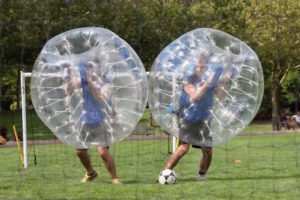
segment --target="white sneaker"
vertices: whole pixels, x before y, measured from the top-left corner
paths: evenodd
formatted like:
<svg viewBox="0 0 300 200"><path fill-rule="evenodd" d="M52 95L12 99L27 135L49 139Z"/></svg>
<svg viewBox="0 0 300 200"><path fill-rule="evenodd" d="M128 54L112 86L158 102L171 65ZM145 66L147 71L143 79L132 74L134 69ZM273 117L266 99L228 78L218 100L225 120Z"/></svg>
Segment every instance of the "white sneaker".
<svg viewBox="0 0 300 200"><path fill-rule="evenodd" d="M204 175L202 175L198 174L197 176L197 180L200 181L205 181L206 180L206 176Z"/></svg>

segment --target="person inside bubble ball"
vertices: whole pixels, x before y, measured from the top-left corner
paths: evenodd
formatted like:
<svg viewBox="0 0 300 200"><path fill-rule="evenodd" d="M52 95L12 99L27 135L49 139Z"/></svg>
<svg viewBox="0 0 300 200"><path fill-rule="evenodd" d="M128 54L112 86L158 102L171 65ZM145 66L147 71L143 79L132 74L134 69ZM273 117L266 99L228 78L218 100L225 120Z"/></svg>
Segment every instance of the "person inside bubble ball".
<svg viewBox="0 0 300 200"><path fill-rule="evenodd" d="M109 95L110 91L108 84L102 84L101 88L95 83L100 77L103 83L108 83L107 79L101 73L94 62L88 62L79 64L80 79L75 80L71 80L71 68L69 64L64 64L63 67L67 69L66 85L66 91L68 95L72 95L74 89L82 88L83 96L83 112L80 118L81 123L82 122L83 126L80 133L80 139L86 141L88 137L92 136L88 134L93 134L101 135L101 128L106 128L104 124L105 116L109 111L104 112L102 108L108 107L105 111L109 109ZM102 159L107 170L111 176L113 184L120 184L120 182L117 175L115 163L113 158L109 152L109 146L98 146L98 154ZM76 149L76 153L86 171L86 173L80 182L86 183L85 182L91 181L98 176L97 172L93 167L91 163L90 157L87 149Z"/></svg>
<svg viewBox="0 0 300 200"><path fill-rule="evenodd" d="M292 118L295 120L295 121L298 127L299 125L300 127L300 111L298 110L295 115L294 114Z"/></svg>
<svg viewBox="0 0 300 200"><path fill-rule="evenodd" d="M223 68L216 66L211 63L208 63L209 55L203 52L197 55L195 61L190 68L192 72L185 75L182 81L182 89L179 101L179 108L176 113L178 117L179 135L179 145L175 152L170 157L165 166L166 169L173 169L179 161L188 151L191 143L195 142L202 145L192 145L193 148L202 148L202 157L200 161L200 169L196 179L201 181L206 179L205 175L209 167L212 160L212 147L208 144L212 144L212 139L209 127L211 117L210 114L210 110L213 105L213 100L214 92L221 96L223 93L218 83L220 76L223 72ZM210 69L210 73L206 73L209 71Z"/></svg>

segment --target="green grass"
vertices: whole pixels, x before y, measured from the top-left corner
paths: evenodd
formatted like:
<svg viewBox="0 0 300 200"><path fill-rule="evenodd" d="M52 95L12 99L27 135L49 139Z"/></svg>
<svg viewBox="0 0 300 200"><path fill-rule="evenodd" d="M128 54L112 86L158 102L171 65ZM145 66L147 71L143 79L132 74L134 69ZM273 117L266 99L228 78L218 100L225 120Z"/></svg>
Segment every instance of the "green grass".
<svg viewBox="0 0 300 200"><path fill-rule="evenodd" d="M255 122L251 124L243 129L242 132L250 132L265 131L270 131L272 130L272 126L271 122L259 123L255 123Z"/></svg>
<svg viewBox="0 0 300 200"><path fill-rule="evenodd" d="M54 139L56 138L54 134L47 128L39 118L35 112L33 111L28 110L27 113L27 132L28 140L43 140ZM7 127L8 131L8 136L11 140L13 138L12 121L12 114L14 117L14 119L17 130L21 131L22 129L22 116L21 112L14 112L16 113L8 112L2 112L0 118L0 125L4 125ZM244 128L242 132L248 132L267 131L271 131L272 127L271 122L267 122L261 123L257 122L253 122L245 128ZM142 118L139 123L140 125L147 126L148 122L149 111L147 108L144 113ZM158 125L153 118L153 125L155 128L155 135L159 135L161 131ZM300 126L296 129L300 130Z"/></svg>
<svg viewBox="0 0 300 200"><path fill-rule="evenodd" d="M49 140L54 139L56 138L54 134L46 127L34 111L30 110L27 110L27 136L28 140ZM0 126L3 125L7 126L8 132L8 137L13 140L13 127L12 129L13 122L13 118L17 130L22 132L22 113L20 112L11 112L7 111L5 112L1 112L0 115ZM140 124L144 126L147 126L148 122L149 111L150 110L146 109L139 123ZM160 134L160 129L156 122L153 119L153 125L155 128L155 134L158 135Z"/></svg>
<svg viewBox="0 0 300 200"><path fill-rule="evenodd" d="M56 138L54 134L46 127L34 111L27 111L27 139L30 140L34 139L37 140L43 140L54 139ZM8 130L8 138L13 139L13 130L12 126L13 124L13 118L17 130L18 132L22 132L22 113L20 112L13 112L15 113L9 112L2 112L1 114L0 121L0 125L5 125Z"/></svg>
<svg viewBox="0 0 300 200"><path fill-rule="evenodd" d="M175 169L178 177L178 183L174 185L159 185L155 183L155 179L169 157L166 140L150 141L124 141L112 146L110 151L115 156L119 176L124 184L117 186L111 185L109 176L95 150L90 150L93 164L100 173L100 178L88 184L78 183L85 172L75 155L74 149L61 144L57 145L39 145L29 148L29 159L30 165L28 169L23 169L15 147L5 148L0 148L1 157L0 168L0 199L252 199L300 199L300 134L284 134L280 135L248 136L238 136L229 142L214 149L213 162L207 174L208 179L204 182L197 182L195 178L199 167L200 151L192 148L187 155L183 158ZM33 149L36 153L38 165L33 166ZM241 160L241 163L235 163L235 160Z"/></svg>

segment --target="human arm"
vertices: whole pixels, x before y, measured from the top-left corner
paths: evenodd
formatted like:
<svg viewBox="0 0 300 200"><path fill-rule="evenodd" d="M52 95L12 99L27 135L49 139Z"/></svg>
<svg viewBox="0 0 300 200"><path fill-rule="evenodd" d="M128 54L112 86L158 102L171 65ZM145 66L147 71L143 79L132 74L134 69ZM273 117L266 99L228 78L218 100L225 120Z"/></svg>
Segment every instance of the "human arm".
<svg viewBox="0 0 300 200"><path fill-rule="evenodd" d="M65 77L66 87L65 94L68 95L72 94L74 90L79 88L81 87L81 83L80 80L77 79L73 80L70 78L72 77L71 72L71 68L69 67L65 70L67 70L67 76Z"/></svg>
<svg viewBox="0 0 300 200"><path fill-rule="evenodd" d="M89 77L87 83L88 81L88 85L93 95L98 102L101 103L102 99L101 96L101 92L100 88L97 88L97 86L95 82L93 81L91 77Z"/></svg>
<svg viewBox="0 0 300 200"><path fill-rule="evenodd" d="M237 72L236 68L233 68L231 72L226 72L223 76L223 81L221 86L219 85L216 86L214 90L215 94L220 97L221 97L225 96L226 92L226 90L230 88L231 85L237 74Z"/></svg>
<svg viewBox="0 0 300 200"><path fill-rule="evenodd" d="M109 101L111 90L110 84L107 83L103 85L101 83L101 89L98 85L97 87L97 82L92 78L88 78L88 85L91 91L97 102L101 105L106 106L108 101Z"/></svg>
<svg viewBox="0 0 300 200"><path fill-rule="evenodd" d="M209 87L214 78L215 74L216 73L214 73L209 76L209 78L198 88L197 88L191 83L186 84L183 89L193 100L199 100L205 93Z"/></svg>

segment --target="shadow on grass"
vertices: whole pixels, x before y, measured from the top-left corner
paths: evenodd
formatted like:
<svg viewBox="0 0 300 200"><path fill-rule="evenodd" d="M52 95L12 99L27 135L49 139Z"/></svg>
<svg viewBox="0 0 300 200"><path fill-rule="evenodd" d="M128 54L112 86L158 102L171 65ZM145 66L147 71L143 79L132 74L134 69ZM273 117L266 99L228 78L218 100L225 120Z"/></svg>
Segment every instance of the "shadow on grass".
<svg viewBox="0 0 300 200"><path fill-rule="evenodd" d="M142 180L138 181L133 179L131 180L121 180L122 184L131 185L138 185L136 184L141 185L145 185L154 184L158 184L155 178L152 180Z"/></svg>

